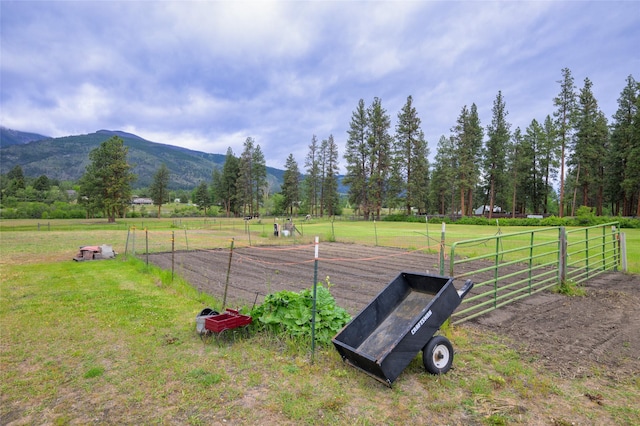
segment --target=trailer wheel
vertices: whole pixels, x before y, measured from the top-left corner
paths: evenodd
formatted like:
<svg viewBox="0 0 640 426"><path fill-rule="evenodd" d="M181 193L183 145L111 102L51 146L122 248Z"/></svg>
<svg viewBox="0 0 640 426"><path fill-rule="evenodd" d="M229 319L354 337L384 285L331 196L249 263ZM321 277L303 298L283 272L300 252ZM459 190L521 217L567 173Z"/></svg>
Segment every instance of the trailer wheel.
<svg viewBox="0 0 640 426"><path fill-rule="evenodd" d="M454 354L452 345L446 337L438 335L431 338L427 343L423 349L423 362L427 371L432 374L445 374L451 368Z"/></svg>
<svg viewBox="0 0 640 426"><path fill-rule="evenodd" d="M205 308L197 315L200 316L206 316L217 315L220 313L210 308Z"/></svg>

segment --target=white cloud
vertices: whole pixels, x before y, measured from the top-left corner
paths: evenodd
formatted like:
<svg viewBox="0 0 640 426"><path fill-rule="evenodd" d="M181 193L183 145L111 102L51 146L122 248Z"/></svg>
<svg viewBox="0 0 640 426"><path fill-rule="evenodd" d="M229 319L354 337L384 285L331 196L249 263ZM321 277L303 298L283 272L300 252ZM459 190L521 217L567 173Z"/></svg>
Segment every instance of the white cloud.
<svg viewBox="0 0 640 426"><path fill-rule="evenodd" d="M503 92L513 125L524 127L534 118L541 120L551 111L561 68L571 68L579 88L585 76L593 80L596 97L609 118L627 76L640 68L640 58L633 53L640 42L640 18L633 2L424 2L416 1L334 2L238 1L31 2L2 2L0 85L1 125L56 136L92 132L102 128L126 130L154 141L223 154L230 145L238 155L247 136L253 136L261 146L269 164L280 167L291 151L301 166L312 134L322 140L332 133L342 150L351 115L361 97L368 105L375 96L380 97L395 127L396 116L408 95L412 95L433 154L440 134L448 135L463 105L477 104L483 125L490 123L492 103L499 89Z"/></svg>

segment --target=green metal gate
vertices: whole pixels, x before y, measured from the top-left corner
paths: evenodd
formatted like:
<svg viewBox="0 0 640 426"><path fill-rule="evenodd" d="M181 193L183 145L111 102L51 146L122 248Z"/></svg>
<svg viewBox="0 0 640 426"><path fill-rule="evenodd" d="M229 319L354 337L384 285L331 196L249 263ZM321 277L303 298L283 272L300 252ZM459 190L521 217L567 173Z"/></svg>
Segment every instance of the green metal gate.
<svg viewBox="0 0 640 426"><path fill-rule="evenodd" d="M475 284L472 293L467 295L460 307L453 316L453 323L459 323L474 318L505 305L555 286L563 282L581 283L606 271L617 271L622 263L619 223L614 222L595 226L568 230L563 227L552 227L488 237L456 242L452 244L449 260L449 275L457 279L472 279Z"/></svg>

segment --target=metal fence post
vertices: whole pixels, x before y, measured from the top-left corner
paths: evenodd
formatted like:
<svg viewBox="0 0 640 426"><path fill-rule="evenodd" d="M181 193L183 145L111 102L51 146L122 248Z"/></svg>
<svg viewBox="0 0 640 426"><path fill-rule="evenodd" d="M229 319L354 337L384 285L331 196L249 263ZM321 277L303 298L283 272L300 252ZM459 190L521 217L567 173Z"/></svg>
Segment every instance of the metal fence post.
<svg viewBox="0 0 640 426"><path fill-rule="evenodd" d="M377 248L378 244L377 231L376 222L374 218L373 223L374 229L375 241L375 245Z"/></svg>
<svg viewBox="0 0 640 426"><path fill-rule="evenodd" d="M130 233L131 229L129 227L127 230L127 235L125 247L125 258L127 255L129 245L129 241Z"/></svg>
<svg viewBox="0 0 640 426"><path fill-rule="evenodd" d="M612 240L614 264L614 272L617 272L618 268L618 265L620 265L620 261L619 242L617 237L616 239L616 230L617 232L616 226L612 226L611 228L612 234Z"/></svg>
<svg viewBox="0 0 640 426"><path fill-rule="evenodd" d="M316 309L317 287L318 258L319 256L319 238L320 237L316 236L314 246L314 277L313 288L312 311L312 347L311 362L314 363L315 345L315 339L316 317Z"/></svg>
<svg viewBox="0 0 640 426"><path fill-rule="evenodd" d="M444 264L445 256L444 249L445 251L445 226L446 226L444 222L442 222L441 238L440 245L440 271L439 271L441 276L444 276L444 272L445 268ZM453 265L452 261L450 261L451 267L451 276L453 276Z"/></svg>
<svg viewBox="0 0 640 426"><path fill-rule="evenodd" d="M567 270L566 271L567 257L567 238L564 225L559 228L559 257L558 261L559 277L559 284L565 283Z"/></svg>
<svg viewBox="0 0 640 426"><path fill-rule="evenodd" d="M587 279L589 278L590 268L589 259L590 261L589 250L589 227L585 228L585 255L586 275Z"/></svg>
<svg viewBox="0 0 640 426"><path fill-rule="evenodd" d="M627 262L626 241L626 234L624 233L620 233L620 255L622 259L622 272L626 273L628 272L627 267Z"/></svg>

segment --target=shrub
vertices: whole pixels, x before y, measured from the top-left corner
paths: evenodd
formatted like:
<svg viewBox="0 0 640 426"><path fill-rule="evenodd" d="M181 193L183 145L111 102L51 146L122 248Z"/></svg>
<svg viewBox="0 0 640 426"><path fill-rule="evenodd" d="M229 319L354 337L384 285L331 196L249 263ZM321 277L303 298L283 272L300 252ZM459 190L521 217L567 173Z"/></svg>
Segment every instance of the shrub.
<svg viewBox="0 0 640 426"><path fill-rule="evenodd" d="M312 289L305 289L298 293L286 290L267 295L263 303L252 310L251 315L258 327L278 334L282 333L297 337L311 336L313 296ZM315 337L317 342L323 344L329 344L332 338L350 319L349 314L342 308L337 306L328 288L319 283L316 289Z"/></svg>

